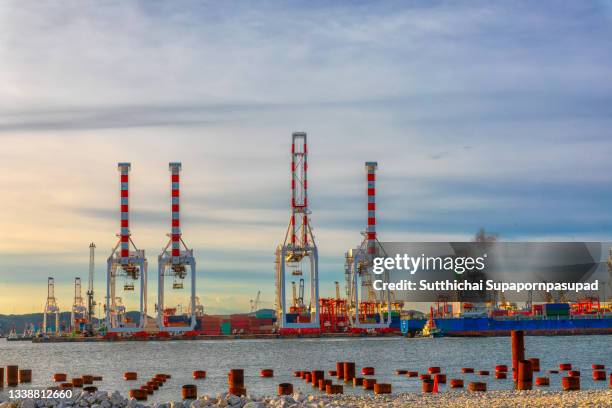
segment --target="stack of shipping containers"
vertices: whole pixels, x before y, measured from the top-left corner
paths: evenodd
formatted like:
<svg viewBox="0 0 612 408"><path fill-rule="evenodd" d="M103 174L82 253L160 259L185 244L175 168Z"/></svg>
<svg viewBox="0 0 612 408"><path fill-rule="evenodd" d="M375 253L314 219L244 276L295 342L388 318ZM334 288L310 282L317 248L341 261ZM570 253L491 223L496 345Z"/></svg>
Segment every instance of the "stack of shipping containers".
<svg viewBox="0 0 612 408"><path fill-rule="evenodd" d="M220 335L243 334L269 334L274 331L275 313L272 309L263 309L251 314L236 314L224 316L210 315L205 315L198 318L198 323L195 329L205 335Z"/></svg>

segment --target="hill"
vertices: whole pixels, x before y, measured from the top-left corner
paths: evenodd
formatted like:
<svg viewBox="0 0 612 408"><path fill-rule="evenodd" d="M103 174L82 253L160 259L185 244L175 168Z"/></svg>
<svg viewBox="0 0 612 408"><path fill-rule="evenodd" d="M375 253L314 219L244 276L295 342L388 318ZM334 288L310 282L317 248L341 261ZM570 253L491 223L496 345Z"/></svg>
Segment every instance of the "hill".
<svg viewBox="0 0 612 408"><path fill-rule="evenodd" d="M33 324L36 330L38 330L42 324L43 320L43 313L30 313L32 314L12 315L4 315L0 314L0 334L7 336L14 327L18 334L22 333L27 325ZM60 312L60 327L64 330L70 326L70 312ZM139 312L133 311L127 313L127 316L134 320L135 322L139 322ZM54 327L55 323L54 316L49 315L47 323L49 327ZM94 324L97 324L97 319L94 317Z"/></svg>

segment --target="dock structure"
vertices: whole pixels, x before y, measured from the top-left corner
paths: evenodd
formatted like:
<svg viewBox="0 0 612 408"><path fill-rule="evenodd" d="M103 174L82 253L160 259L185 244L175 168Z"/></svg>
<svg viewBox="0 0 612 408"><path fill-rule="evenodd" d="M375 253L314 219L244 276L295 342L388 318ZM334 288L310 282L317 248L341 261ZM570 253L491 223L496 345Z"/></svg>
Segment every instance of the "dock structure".
<svg viewBox="0 0 612 408"><path fill-rule="evenodd" d="M158 288L157 323L160 331L167 332L180 332L193 331L196 325L196 314L197 310L196 299L196 263L193 253L193 249L189 249L182 238L180 210L180 173L183 166L178 162L170 162L169 166L171 186L171 228L170 239L158 257ZM166 278L172 278L172 290L182 290L189 274L190 278L190 290L188 315L186 320L181 316L176 316L176 308L166 308L165 288ZM176 322L170 322L173 318Z"/></svg>
<svg viewBox="0 0 612 408"><path fill-rule="evenodd" d="M311 213L308 201L308 153L307 134L303 132L294 132L292 136L291 157L291 214L288 228L283 244L279 245L276 250L276 302L278 325L281 330L309 329L320 330L319 293L318 264L318 249L310 225L309 217ZM291 271L291 276L299 278L302 286L306 280L302 277L307 270L309 277L308 282L310 299L307 305L302 298L302 304L288 308L286 299L287 271Z"/></svg>
<svg viewBox="0 0 612 408"><path fill-rule="evenodd" d="M132 333L142 331L146 322L147 312L147 261L144 250L137 248L131 236L129 219L129 172L132 168L130 163L123 162L117 164L120 175L120 227L119 240L113 249L107 261L106 325L107 333ZM135 284L139 282L139 321L137 325L125 320L125 308L122 304L121 297L117 296L116 286L118 277L124 279L123 289L125 293L134 292Z"/></svg>
<svg viewBox="0 0 612 408"><path fill-rule="evenodd" d="M376 173L378 166L378 162L365 162L366 179L367 213L366 228L362 241L358 247L350 249L345 255L345 275L347 290L349 320L352 328L356 330L379 329L389 328L391 324L391 293L389 289L382 290L379 297L374 290L372 283L372 274L373 259L384 252L377 238L376 223ZM389 274L387 270L384 274L385 281L389 282Z"/></svg>

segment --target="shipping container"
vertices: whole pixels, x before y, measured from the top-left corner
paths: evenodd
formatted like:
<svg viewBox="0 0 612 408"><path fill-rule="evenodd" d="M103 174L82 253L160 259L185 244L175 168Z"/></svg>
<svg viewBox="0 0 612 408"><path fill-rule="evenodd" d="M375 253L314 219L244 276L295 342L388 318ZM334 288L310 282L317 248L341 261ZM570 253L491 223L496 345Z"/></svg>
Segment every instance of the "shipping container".
<svg viewBox="0 0 612 408"><path fill-rule="evenodd" d="M298 315L297 318L297 322L300 323L309 323L311 320L311 316L309 315Z"/></svg>
<svg viewBox="0 0 612 408"><path fill-rule="evenodd" d="M252 319L250 323L254 326L269 325L273 324L273 322L274 322L272 318L254 318L256 319Z"/></svg>
<svg viewBox="0 0 612 408"><path fill-rule="evenodd" d="M262 310L257 310L255 313L255 317L259 319L272 319L276 316L274 310L270 309L260 309Z"/></svg>
<svg viewBox="0 0 612 408"><path fill-rule="evenodd" d="M187 315L166 315L168 316L164 316L164 322L169 323L190 323L191 319L191 317Z"/></svg>
<svg viewBox="0 0 612 408"><path fill-rule="evenodd" d="M229 322L222 322L220 326L221 333L226 335L231 334L231 328L232 330L231 323Z"/></svg>
<svg viewBox="0 0 612 408"><path fill-rule="evenodd" d="M543 305L543 311L545 316L569 316L570 312L570 305L566 303L548 303Z"/></svg>
<svg viewBox="0 0 612 408"><path fill-rule="evenodd" d="M204 329L200 330L202 334L207 335L220 335L221 333L220 327L217 327L213 329Z"/></svg>

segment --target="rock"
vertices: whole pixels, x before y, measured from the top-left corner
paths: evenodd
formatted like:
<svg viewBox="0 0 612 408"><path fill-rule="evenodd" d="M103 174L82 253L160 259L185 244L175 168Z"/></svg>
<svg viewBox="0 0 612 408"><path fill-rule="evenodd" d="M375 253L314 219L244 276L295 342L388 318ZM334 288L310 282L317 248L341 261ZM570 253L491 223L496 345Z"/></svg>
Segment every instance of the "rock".
<svg viewBox="0 0 612 408"><path fill-rule="evenodd" d="M26 400L22 400L21 405L20 403L21 408L36 408L36 404L35 400L31 399L24 399Z"/></svg>
<svg viewBox="0 0 612 408"><path fill-rule="evenodd" d="M251 401L253 402L249 402L242 407L244 408L265 408L266 406L264 403L255 401Z"/></svg>
<svg viewBox="0 0 612 408"><path fill-rule="evenodd" d="M124 399L117 390L110 396L110 403L114 406L119 406L124 405Z"/></svg>
<svg viewBox="0 0 612 408"><path fill-rule="evenodd" d="M229 395L227 398L228 405L229 405L233 407L240 406L241 404L241 398L235 395Z"/></svg>

